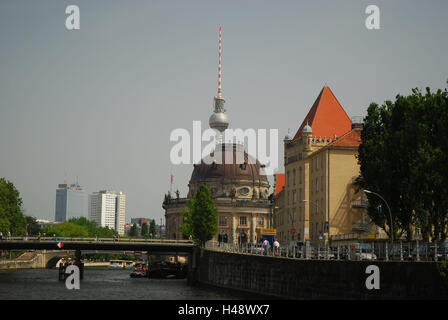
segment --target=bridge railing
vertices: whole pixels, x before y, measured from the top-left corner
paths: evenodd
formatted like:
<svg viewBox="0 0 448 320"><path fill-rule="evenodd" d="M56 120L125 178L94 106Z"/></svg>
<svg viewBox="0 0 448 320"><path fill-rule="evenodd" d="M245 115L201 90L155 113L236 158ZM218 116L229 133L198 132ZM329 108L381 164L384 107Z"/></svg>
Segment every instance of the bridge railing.
<svg viewBox="0 0 448 320"><path fill-rule="evenodd" d="M120 238L115 240L112 238L105 238L83 237L44 237L30 236L26 237L22 236L23 237L3 237L3 240L0 241L58 241L89 242L100 242L123 243L162 243L167 244L171 243L180 244L193 244L193 240L185 240L163 239L153 239L131 238Z"/></svg>
<svg viewBox="0 0 448 320"><path fill-rule="evenodd" d="M314 246L310 245L306 246L284 246L277 248L265 247L260 244L244 244L226 243L214 241L210 241L206 243L206 249L217 251L236 253L240 254L263 255L268 256L298 259L337 260L371 260L394 261L439 261L448 260L448 243L431 243L419 241L408 242L398 241L392 245L387 242L377 242L348 245L324 246Z"/></svg>

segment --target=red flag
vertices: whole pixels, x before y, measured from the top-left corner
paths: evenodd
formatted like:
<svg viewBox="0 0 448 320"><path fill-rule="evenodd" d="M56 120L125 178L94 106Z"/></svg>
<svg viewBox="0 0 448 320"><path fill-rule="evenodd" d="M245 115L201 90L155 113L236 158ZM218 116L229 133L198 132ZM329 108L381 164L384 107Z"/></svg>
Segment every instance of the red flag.
<svg viewBox="0 0 448 320"><path fill-rule="evenodd" d="M171 173L171 184L173 184L173 175Z"/></svg>

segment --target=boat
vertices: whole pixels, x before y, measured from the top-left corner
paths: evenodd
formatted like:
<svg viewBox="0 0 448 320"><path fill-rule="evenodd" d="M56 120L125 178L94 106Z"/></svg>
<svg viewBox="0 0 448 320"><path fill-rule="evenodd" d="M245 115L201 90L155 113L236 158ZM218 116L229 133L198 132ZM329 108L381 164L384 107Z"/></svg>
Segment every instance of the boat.
<svg viewBox="0 0 448 320"><path fill-rule="evenodd" d="M148 277L151 278L174 279L172 278L178 279L182 279L187 276L188 268L186 264L167 262L168 261L159 261L151 265L148 271Z"/></svg>
<svg viewBox="0 0 448 320"><path fill-rule="evenodd" d="M109 264L109 268L120 269L126 269L127 267L131 267L135 264L134 263L133 261L125 260L110 260Z"/></svg>
<svg viewBox="0 0 448 320"><path fill-rule="evenodd" d="M134 269L130 275L130 277L135 278L141 278L145 277L145 279L148 275L148 271L147 267L145 263L136 263L134 267Z"/></svg>

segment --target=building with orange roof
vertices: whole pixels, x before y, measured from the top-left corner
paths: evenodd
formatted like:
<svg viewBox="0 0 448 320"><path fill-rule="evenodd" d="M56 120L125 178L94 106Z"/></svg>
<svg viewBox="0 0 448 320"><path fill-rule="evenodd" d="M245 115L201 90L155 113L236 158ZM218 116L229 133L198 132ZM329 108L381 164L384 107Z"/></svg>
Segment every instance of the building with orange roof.
<svg viewBox="0 0 448 320"><path fill-rule="evenodd" d="M285 173L277 173L275 174L274 175L274 195L277 195L283 188L285 184Z"/></svg>
<svg viewBox="0 0 448 320"><path fill-rule="evenodd" d="M285 165L284 187L279 190L275 188L274 201L274 216L273 223L277 231L277 236L282 244L310 241L314 245L326 245L336 242L341 243L373 238L380 236L377 227L369 219L366 213L365 197L359 192L354 184L354 180L359 176L359 166L356 157L361 140L362 124L351 120L329 87L325 86L321 91L293 138L286 137L284 141Z"/></svg>

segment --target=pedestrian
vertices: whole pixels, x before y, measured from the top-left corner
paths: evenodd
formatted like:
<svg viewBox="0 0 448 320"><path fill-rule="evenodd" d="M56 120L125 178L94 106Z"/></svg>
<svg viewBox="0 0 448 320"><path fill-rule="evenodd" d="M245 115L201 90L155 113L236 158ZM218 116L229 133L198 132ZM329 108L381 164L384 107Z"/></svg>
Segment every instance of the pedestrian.
<svg viewBox="0 0 448 320"><path fill-rule="evenodd" d="M263 244L264 250L264 254L267 255L268 246L268 242L267 239L264 239Z"/></svg>
<svg viewBox="0 0 448 320"><path fill-rule="evenodd" d="M8 240L12 239L11 238L11 233L9 229L8 231Z"/></svg>
<svg viewBox="0 0 448 320"><path fill-rule="evenodd" d="M41 239L41 232L39 232L38 235L38 241L42 240Z"/></svg>
<svg viewBox="0 0 448 320"><path fill-rule="evenodd" d="M3 234L1 230L0 233L0 240L3 240Z"/></svg>
<svg viewBox="0 0 448 320"><path fill-rule="evenodd" d="M274 249L275 255L278 255L279 251L280 244L279 243L277 239L276 238L273 244L274 245Z"/></svg>

